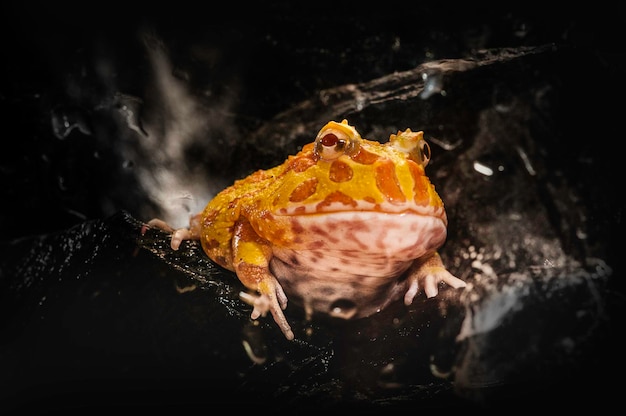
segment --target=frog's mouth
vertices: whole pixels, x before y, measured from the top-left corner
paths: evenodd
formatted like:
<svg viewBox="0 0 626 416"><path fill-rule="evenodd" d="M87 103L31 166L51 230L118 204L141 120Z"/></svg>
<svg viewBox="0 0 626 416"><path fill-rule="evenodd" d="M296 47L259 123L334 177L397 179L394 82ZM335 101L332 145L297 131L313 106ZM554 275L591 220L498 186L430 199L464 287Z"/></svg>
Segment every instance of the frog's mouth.
<svg viewBox="0 0 626 416"><path fill-rule="evenodd" d="M347 241L352 240L359 243L357 248L365 248L373 243L393 249L406 246L405 240L417 235L427 239L433 231L436 235L444 234L447 226L447 219L446 212L443 206L422 206L411 203L397 204L368 204L363 203L351 205L342 204L322 205L305 205L289 210L283 210L277 218L288 219L295 234L319 234L327 241L336 241L338 236L347 233L343 238L339 238L345 245L354 246Z"/></svg>
<svg viewBox="0 0 626 416"><path fill-rule="evenodd" d="M276 214L280 216L298 216L310 214L332 214L349 212L352 213L362 213L377 212L383 214L395 215L412 214L437 217L447 222L446 214L443 205L419 205L412 202L390 203L392 202L377 203L366 201L358 201L351 199L329 202L324 201L316 204L304 204L281 209Z"/></svg>

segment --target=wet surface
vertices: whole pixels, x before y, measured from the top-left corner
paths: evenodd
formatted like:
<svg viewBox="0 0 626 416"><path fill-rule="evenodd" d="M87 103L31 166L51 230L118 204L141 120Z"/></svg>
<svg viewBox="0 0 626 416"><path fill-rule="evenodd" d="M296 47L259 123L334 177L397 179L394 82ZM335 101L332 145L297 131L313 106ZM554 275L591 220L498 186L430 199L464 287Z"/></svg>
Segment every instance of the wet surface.
<svg viewBox="0 0 626 416"><path fill-rule="evenodd" d="M613 178L620 163L615 141L621 112L609 98L624 95L623 55L605 19L620 19L619 14L561 15L548 25L519 12L472 12L473 20L432 19L411 30L382 24L383 15L344 20L322 13L302 15L284 5L280 14L268 10L263 24L233 26L228 19L204 25L190 18L184 31L170 17L133 11L114 34L106 24L67 26L67 33L43 19L31 28L15 25L16 42L8 49L10 82L2 88L5 124L17 125L17 153L2 156L3 211L0 217L5 237L0 258L2 410L76 410L137 407L208 408L220 404L281 410L354 408L377 411L408 407L506 409L537 405L563 408L618 400L612 376L624 370L618 351L625 306L619 251L624 216ZM440 297L426 300L422 293L410 308L398 302L370 318L347 322L320 317L306 322L303 311L291 303L286 312L297 338L288 342L269 317L250 322L250 307L238 298L243 287L233 274L214 265L194 242L172 252L166 234L153 229L142 235L142 222L158 216L180 226L220 188L255 169L271 167L312 139L327 120L347 118L365 138L383 140L399 129L423 130L434 154L426 170L446 205L449 220L448 239L440 253L447 267L469 285L464 291L442 289ZM353 28L342 36L330 36L336 22Z"/></svg>

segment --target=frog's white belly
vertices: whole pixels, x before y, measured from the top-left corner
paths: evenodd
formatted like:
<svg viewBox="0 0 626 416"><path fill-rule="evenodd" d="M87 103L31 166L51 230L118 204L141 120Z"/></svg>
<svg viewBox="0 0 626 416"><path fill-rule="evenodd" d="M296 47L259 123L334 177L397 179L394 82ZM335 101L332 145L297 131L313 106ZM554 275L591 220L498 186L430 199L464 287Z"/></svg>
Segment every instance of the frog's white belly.
<svg viewBox="0 0 626 416"><path fill-rule="evenodd" d="M441 218L408 212L394 214L367 211L338 213L330 215L306 215L295 217L298 229L303 230L298 235L300 243L294 248L273 247L272 270L290 299L303 305L308 314L319 312L348 319L368 316L402 296L406 290L402 276L414 260L431 253L442 245L446 237L446 224Z"/></svg>

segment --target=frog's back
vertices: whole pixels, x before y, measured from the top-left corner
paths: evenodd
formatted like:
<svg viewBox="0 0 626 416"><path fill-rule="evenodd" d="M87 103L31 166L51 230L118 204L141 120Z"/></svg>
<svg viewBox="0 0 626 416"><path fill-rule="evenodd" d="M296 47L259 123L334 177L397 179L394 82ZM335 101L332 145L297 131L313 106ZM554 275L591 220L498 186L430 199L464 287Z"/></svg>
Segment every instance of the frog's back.
<svg viewBox="0 0 626 416"><path fill-rule="evenodd" d="M225 268L233 270L232 259L232 242L235 224L247 218L247 211L257 209L259 204L273 193L273 186L276 182L275 178L283 173L284 167L278 166L267 170L259 170L244 178L236 181L216 195L206 206L200 214L200 240L203 248L209 257Z"/></svg>

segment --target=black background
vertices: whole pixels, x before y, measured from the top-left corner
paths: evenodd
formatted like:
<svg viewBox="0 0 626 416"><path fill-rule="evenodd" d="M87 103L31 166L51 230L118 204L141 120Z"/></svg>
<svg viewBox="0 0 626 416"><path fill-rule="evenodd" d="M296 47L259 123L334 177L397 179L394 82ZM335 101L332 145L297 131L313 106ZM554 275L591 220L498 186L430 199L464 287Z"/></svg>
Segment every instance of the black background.
<svg viewBox="0 0 626 416"><path fill-rule="evenodd" d="M46 235L126 210L135 216L155 208L138 184L127 175L125 161L117 151L122 139L95 110L106 103L111 90L106 82L114 79L116 91L140 99L149 108L154 99L150 89L151 65L141 41L147 32L166 45L176 76L186 81L198 99L211 103L229 102L229 121L243 132L252 131L285 110L327 88L370 80L398 71L409 70L429 60L462 58L481 48L513 48L553 44L579 51L581 60L572 62L572 70L555 79L563 105L554 122L561 125L563 134L556 143L561 167L576 166L567 175L589 185L583 194L599 207L596 212L610 212L597 222L614 225L601 233L617 285L621 286L619 261L623 224L620 179L625 62L622 35L626 14L616 6L587 5L545 9L541 7L422 4L390 1L373 5L318 1L310 3L276 2L250 4L182 2L163 4L108 2L58 3L9 2L2 5L2 75L0 85L0 107L3 147L0 157L0 184L2 195L0 223L4 242L31 235ZM130 275L143 276L135 283L113 281L109 296L96 305L81 298L68 307L58 300L49 316L65 318L49 328L43 324L30 331L35 340L51 341L66 361L85 359L91 365L89 352L75 355L87 338L58 336L65 322L86 331L110 324L108 313L115 315L115 284L131 285L132 299L141 299L137 305L126 305L136 313L127 332L137 337L134 341L102 340L130 361L145 368L145 388L153 402L159 374L152 357L127 349L147 342L140 316L154 317L154 305L148 304L162 293L141 271L144 266L125 259ZM52 118L57 110L86 116L89 127L100 134L85 135L76 130L62 140L53 133ZM189 351L214 351L214 361L219 361L219 349L239 340L239 333L224 333L215 344L197 345ZM196 304L166 298L156 306L170 305L174 312L187 311L194 319L199 315L188 310L205 301L199 294ZM94 286L109 284L109 258L95 268L102 283L90 278L83 292L90 294ZM594 165L593 177L569 160L583 148ZM160 341L177 353L186 349L187 338ZM107 377L106 363L116 361L118 354L105 349L112 356L103 358L97 375ZM189 366L206 361L196 355L176 357ZM43 375L51 353L32 366ZM96 323L80 320L86 309L96 313ZM578 392L593 391L596 378L590 377ZM213 331L190 319L191 332ZM226 170L237 168L238 154L223 164ZM40 407L45 408L46 395L39 392ZM64 402L64 396L51 394L53 401ZM108 69L108 78L99 74L103 64ZM81 391L80 384L60 391ZM207 342L207 335L201 332L199 343ZM200 393L205 386L194 385L192 390ZM619 357L599 360L604 365ZM231 380L223 380L226 391ZM303 348L302 357L311 352Z"/></svg>
<svg viewBox="0 0 626 416"><path fill-rule="evenodd" d="M231 1L216 6L208 3L147 4L142 2L56 3L6 2L2 7L3 74L0 101L5 149L0 157L3 204L0 221L5 239L60 230L87 219L101 218L125 208L136 214L148 203L137 189L123 197L106 198L119 192L123 161L114 154L120 138L106 133L98 139L74 134L61 141L53 135L51 114L60 108L90 114L105 98L108 88L97 74L98 62L107 62L118 91L151 103L147 81L151 70L139 35L150 32L168 47L174 67L200 96L209 92L214 102L229 96L233 101L233 123L248 131L320 90L338 85L367 81L383 75L412 68L427 60L463 57L478 49L552 44L565 45L581 51L580 67L566 75L562 82L576 86L562 99L572 102L561 122L572 124L571 132L583 132L593 144L590 156L607 159L607 173L616 161L617 123L624 82L623 50L619 34L625 16L619 8L570 6L548 10L530 7L419 4L394 1L373 5L336 2L239 4ZM567 143L562 156L568 158Z"/></svg>

